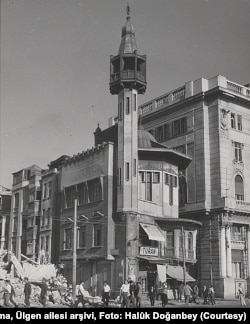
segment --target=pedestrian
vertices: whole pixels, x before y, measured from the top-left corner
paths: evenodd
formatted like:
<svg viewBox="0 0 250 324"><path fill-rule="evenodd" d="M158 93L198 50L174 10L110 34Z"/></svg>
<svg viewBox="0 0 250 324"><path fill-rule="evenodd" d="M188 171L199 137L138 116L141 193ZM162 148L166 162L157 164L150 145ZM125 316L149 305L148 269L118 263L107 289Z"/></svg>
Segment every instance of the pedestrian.
<svg viewBox="0 0 250 324"><path fill-rule="evenodd" d="M237 294L239 297L241 306L244 307L242 306L246 306L245 295L245 290L241 283L239 283L238 291Z"/></svg>
<svg viewBox="0 0 250 324"><path fill-rule="evenodd" d="M106 281L104 281L103 286L103 290L102 299L104 303L105 307L108 307L109 303L110 293L111 290L110 287Z"/></svg>
<svg viewBox="0 0 250 324"><path fill-rule="evenodd" d="M135 294L136 302L136 307L141 308L142 293L142 289L141 282L137 282L136 285L134 293Z"/></svg>
<svg viewBox="0 0 250 324"><path fill-rule="evenodd" d="M47 282L45 278L43 278L42 282L41 287L40 302L42 303L43 307L46 307L47 299L47 295L48 287Z"/></svg>
<svg viewBox="0 0 250 324"><path fill-rule="evenodd" d="M168 303L168 286L166 281L163 285L163 288L161 296L162 302L162 307L165 308Z"/></svg>
<svg viewBox="0 0 250 324"><path fill-rule="evenodd" d="M196 283L193 288L193 302L197 304L199 303L199 289L197 283Z"/></svg>
<svg viewBox="0 0 250 324"><path fill-rule="evenodd" d="M78 293L78 301L77 306L80 302L82 303L82 307L84 307L85 303L87 300L89 296L89 294L88 290L85 289L84 285L84 281L81 281L79 286Z"/></svg>
<svg viewBox="0 0 250 324"><path fill-rule="evenodd" d="M174 300L177 300L178 297L176 296L178 296L177 291L178 291L177 282L174 278L173 281L173 285L172 286L173 296Z"/></svg>
<svg viewBox="0 0 250 324"><path fill-rule="evenodd" d="M121 305L122 308L128 308L129 306L130 287L130 283L129 285L128 280L125 280L120 289Z"/></svg>
<svg viewBox="0 0 250 324"><path fill-rule="evenodd" d="M130 303L134 309L136 305L136 303L135 290L136 286L134 281L132 280L130 280Z"/></svg>
<svg viewBox="0 0 250 324"><path fill-rule="evenodd" d="M178 294L178 300L181 302L183 295L183 291L184 287L183 282L181 282L178 287L178 292L177 290Z"/></svg>
<svg viewBox="0 0 250 324"><path fill-rule="evenodd" d="M47 305L47 297L48 287L46 278L44 278L43 277L42 282L30 282L33 284L40 287L41 289L39 301L43 306L44 307L48 306Z"/></svg>
<svg viewBox="0 0 250 324"><path fill-rule="evenodd" d="M183 290L185 302L186 305L189 305L190 297L192 295L193 291L189 284L187 282L185 286L184 284Z"/></svg>
<svg viewBox="0 0 250 324"><path fill-rule="evenodd" d="M149 293L149 297L151 305L152 306L154 306L155 302L156 295L156 291L155 286L152 285L150 288Z"/></svg>
<svg viewBox="0 0 250 324"><path fill-rule="evenodd" d="M210 285L209 289L208 290L208 297L211 304L214 305L215 303L215 292L213 286L214 285Z"/></svg>
<svg viewBox="0 0 250 324"><path fill-rule="evenodd" d="M208 304L208 289L206 285L204 285L202 289L202 292L201 292L203 299L203 304Z"/></svg>
<svg viewBox="0 0 250 324"><path fill-rule="evenodd" d="M5 280L4 293L4 305L7 307L12 307L10 303L11 302L14 307L17 307L17 305L13 298L15 296L15 292L12 285L11 284L9 279L7 279Z"/></svg>
<svg viewBox="0 0 250 324"><path fill-rule="evenodd" d="M26 276L24 279L25 284L24 287L25 304L28 307L30 307L30 298L32 289L31 288L31 283L30 283L28 278Z"/></svg>

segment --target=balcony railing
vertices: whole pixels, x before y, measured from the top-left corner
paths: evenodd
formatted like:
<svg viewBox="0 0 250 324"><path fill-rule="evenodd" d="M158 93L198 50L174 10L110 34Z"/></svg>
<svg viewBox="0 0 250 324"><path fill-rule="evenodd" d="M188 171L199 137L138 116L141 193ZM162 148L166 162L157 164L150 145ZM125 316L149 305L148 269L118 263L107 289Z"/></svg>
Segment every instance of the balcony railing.
<svg viewBox="0 0 250 324"><path fill-rule="evenodd" d="M235 93L250 98L250 89L241 85L238 84L231 81L227 81L227 86L228 90L230 90Z"/></svg>
<svg viewBox="0 0 250 324"><path fill-rule="evenodd" d="M164 249L165 256L168 257L176 258L177 256L175 253L175 251L174 247L169 247ZM192 250L188 250L187 252L186 250L186 255L184 256L188 259L194 259L194 251ZM183 258L183 250L181 249L179 249L179 256L178 256L179 258Z"/></svg>
<svg viewBox="0 0 250 324"><path fill-rule="evenodd" d="M110 78L110 82L114 82L118 80L118 79L125 80L133 79L137 79L141 81L145 82L145 77L141 72L130 70L125 70L127 71L123 71L120 73L116 73L112 74Z"/></svg>
<svg viewBox="0 0 250 324"><path fill-rule="evenodd" d="M183 87L179 88L153 100L150 102L146 103L146 104L141 106L140 109L141 113L144 114L148 112L154 110L152 109L157 109L162 107L165 105L171 104L173 102L179 99L185 98L185 92L186 94L185 87L184 85Z"/></svg>

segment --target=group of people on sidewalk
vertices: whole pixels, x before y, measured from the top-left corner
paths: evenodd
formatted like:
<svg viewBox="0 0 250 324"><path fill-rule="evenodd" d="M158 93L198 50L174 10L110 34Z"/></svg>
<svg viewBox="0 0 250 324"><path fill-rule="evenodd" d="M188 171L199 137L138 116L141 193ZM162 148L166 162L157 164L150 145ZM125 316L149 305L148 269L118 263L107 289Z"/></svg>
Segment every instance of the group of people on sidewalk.
<svg viewBox="0 0 250 324"><path fill-rule="evenodd" d="M124 308L132 307L135 308L140 308L142 304L142 289L141 282L136 282L136 284L133 280L127 281L129 280L125 280L120 289L120 293L121 307Z"/></svg>

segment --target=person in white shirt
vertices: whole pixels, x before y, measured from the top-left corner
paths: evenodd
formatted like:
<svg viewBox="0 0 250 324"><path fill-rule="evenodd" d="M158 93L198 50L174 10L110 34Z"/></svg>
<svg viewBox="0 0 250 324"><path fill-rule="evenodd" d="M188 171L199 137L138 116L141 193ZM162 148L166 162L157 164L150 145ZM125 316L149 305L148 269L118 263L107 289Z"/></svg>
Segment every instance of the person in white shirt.
<svg viewBox="0 0 250 324"><path fill-rule="evenodd" d="M130 288L130 283L129 285L128 280L125 280L125 281L122 285L120 289L121 302L121 306L124 308L128 308L129 304Z"/></svg>
<svg viewBox="0 0 250 324"><path fill-rule="evenodd" d="M110 287L106 281L104 281L103 286L103 290L102 299L104 303L105 307L108 307L110 295L110 289L111 291Z"/></svg>

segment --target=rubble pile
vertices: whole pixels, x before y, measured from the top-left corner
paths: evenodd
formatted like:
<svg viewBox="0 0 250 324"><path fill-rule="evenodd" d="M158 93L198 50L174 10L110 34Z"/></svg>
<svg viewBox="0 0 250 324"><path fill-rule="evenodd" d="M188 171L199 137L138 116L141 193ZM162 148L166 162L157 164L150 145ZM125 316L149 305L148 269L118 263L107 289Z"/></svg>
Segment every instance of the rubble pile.
<svg viewBox="0 0 250 324"><path fill-rule="evenodd" d="M51 306L61 305L70 306L72 303L72 288L67 282L66 278L57 273L56 267L52 264L40 265L32 261L28 262L27 261L20 263L13 253L2 250L0 250L0 306L3 306L4 302L4 288L6 285L5 280L9 279L15 293L14 294L13 299L19 307L25 307L24 298L24 287L25 283L23 279L27 277L31 283L32 291L30 299L31 307L41 307L40 298L41 289L39 285L42 281L43 278L47 279L48 290L47 293L47 303Z"/></svg>

